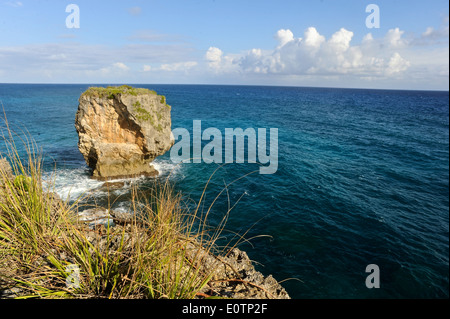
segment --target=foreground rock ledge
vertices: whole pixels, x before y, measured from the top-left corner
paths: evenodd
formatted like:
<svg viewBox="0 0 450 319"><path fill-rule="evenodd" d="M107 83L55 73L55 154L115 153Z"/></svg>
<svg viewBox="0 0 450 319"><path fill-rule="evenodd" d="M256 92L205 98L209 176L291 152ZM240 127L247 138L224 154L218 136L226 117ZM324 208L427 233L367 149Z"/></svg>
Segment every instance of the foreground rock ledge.
<svg viewBox="0 0 450 319"><path fill-rule="evenodd" d="M157 94L150 90L123 85L118 87L92 87L80 95L78 110L76 114L75 125L79 138L78 146L88 165L93 171L93 177L104 180L138 176L142 175L153 176L159 174L150 164L156 157L165 153L175 143L171 130L171 107L167 105L165 97Z"/></svg>

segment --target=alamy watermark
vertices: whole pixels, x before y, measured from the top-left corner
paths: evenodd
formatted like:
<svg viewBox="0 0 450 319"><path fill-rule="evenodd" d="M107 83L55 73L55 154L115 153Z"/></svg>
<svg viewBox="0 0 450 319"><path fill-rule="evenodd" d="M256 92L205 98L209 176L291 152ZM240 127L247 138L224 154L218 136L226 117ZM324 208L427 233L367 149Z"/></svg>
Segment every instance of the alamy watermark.
<svg viewBox="0 0 450 319"><path fill-rule="evenodd" d="M76 289L80 287L80 270L78 265L74 264L71 264L66 266L65 272L69 274L66 278L66 287L69 289Z"/></svg>
<svg viewBox="0 0 450 319"><path fill-rule="evenodd" d="M378 5L374 4L368 4L366 8L366 12L371 14L369 14L366 18L366 22L365 20L366 27L370 29L373 28L380 28L380 9Z"/></svg>
<svg viewBox="0 0 450 319"><path fill-rule="evenodd" d="M67 28L71 29L72 28L80 28L80 10L78 5L74 4L70 4L66 6L66 10L65 11L66 13L70 13L66 18L66 19L65 23Z"/></svg>
<svg viewBox="0 0 450 319"><path fill-rule="evenodd" d="M270 128L268 137L266 128L248 128L244 130L241 128L225 128L224 136L219 129L211 127L202 131L202 127L201 120L194 120L192 139L189 131L184 128L176 128L172 132L175 139L181 138L172 147L170 151L170 157L172 162L177 163L202 163L200 162L221 164L226 163L258 163L262 165L259 169L259 174L274 174L278 168L278 128ZM202 147L202 141L209 141L207 144ZM247 148L247 154L244 153Z"/></svg>
<svg viewBox="0 0 450 319"><path fill-rule="evenodd" d="M370 273L371 274L367 276L365 281L366 287L370 289L375 288L380 288L380 270L378 265L374 264L368 264L366 268L366 273Z"/></svg>

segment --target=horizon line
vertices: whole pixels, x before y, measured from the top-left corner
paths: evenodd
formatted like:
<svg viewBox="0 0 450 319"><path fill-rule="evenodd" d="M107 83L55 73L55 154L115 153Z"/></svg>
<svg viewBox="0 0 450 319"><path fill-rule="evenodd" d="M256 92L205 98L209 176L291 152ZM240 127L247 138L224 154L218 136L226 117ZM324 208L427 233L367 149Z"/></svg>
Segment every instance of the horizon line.
<svg viewBox="0 0 450 319"><path fill-rule="evenodd" d="M449 92L449 90L437 89L421 89L391 88L381 88L359 87L353 87L315 86L306 86L285 85L263 84L221 84L189 83L116 83L112 82L108 83L104 82L77 82L69 83L35 82L0 82L0 85L126 85L124 84L131 85L166 85L183 86L181 85L190 86L230 86L253 87L272 87L289 88L332 89L337 89L370 90L395 91L414 91L437 92Z"/></svg>

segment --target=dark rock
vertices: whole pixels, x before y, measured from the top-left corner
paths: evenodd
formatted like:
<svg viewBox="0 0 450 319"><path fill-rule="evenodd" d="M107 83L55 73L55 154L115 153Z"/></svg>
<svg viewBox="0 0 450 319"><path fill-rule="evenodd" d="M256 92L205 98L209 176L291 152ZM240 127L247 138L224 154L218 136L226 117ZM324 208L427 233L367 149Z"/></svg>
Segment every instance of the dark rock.
<svg viewBox="0 0 450 319"><path fill-rule="evenodd" d="M124 187L125 186L125 182L106 182L101 186L100 190L116 190Z"/></svg>

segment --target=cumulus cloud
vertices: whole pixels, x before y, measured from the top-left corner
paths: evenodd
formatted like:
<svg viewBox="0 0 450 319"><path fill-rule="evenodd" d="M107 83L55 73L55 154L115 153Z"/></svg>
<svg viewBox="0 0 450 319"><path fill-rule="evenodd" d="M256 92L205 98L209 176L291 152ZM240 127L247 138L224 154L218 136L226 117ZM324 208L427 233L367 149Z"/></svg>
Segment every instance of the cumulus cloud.
<svg viewBox="0 0 450 319"><path fill-rule="evenodd" d="M132 34L123 45L82 44L71 42L35 44L12 46L0 45L0 81L27 82L38 82L50 80L57 82L102 82L127 81L131 83L163 81L167 83L183 81L194 83L212 79L217 83L228 83L298 85L329 85L332 78L332 85L362 85L378 81L380 87L386 87L386 83L402 83L402 88L414 88L404 83L416 83L415 88L430 87L445 89L448 85L449 54L448 43L448 20L438 27L429 27L416 34L396 28L389 29L384 35L375 37L370 33L365 34L359 43L355 43L356 36L353 31L343 28L326 37L315 27L309 27L301 34L296 34L288 29L281 29L273 33L273 49L250 48L237 52L224 52L219 46L211 46L205 51L200 52L176 35L159 34L151 30L139 30Z"/></svg>
<svg viewBox="0 0 450 319"><path fill-rule="evenodd" d="M222 59L223 51L216 47L210 47L207 52L206 51L205 57L207 61L209 66L212 68L219 68Z"/></svg>
<svg viewBox="0 0 450 319"><path fill-rule="evenodd" d="M251 49L240 55L225 54L219 48L210 47L206 54L206 59L210 67L220 72L286 75L313 75L322 76L347 74L357 76L365 77L369 75L374 76L387 76L398 75L407 70L412 64L398 51L407 45L407 41L403 39L403 31L397 28L389 30L383 39L376 41L370 33L366 35L360 45L352 45L353 32L344 28L339 29L327 40L315 27L308 27L302 37L296 38L290 29L280 29L274 36L277 41L277 46L272 50Z"/></svg>
<svg viewBox="0 0 450 319"><path fill-rule="evenodd" d="M394 53L392 57L390 59L388 63L388 69L387 67L386 72L389 76L390 75L401 72L407 70L410 65L410 62L402 58L399 53Z"/></svg>
<svg viewBox="0 0 450 319"><path fill-rule="evenodd" d="M280 47L293 40L294 40L294 36L292 32L288 29L287 30L283 29L280 29L277 33L275 37L279 42L279 45Z"/></svg>
<svg viewBox="0 0 450 319"><path fill-rule="evenodd" d="M343 28L341 28L338 32L334 33L328 43L330 47L338 52L344 52L348 50L350 46L350 42L353 36L353 32L347 30Z"/></svg>
<svg viewBox="0 0 450 319"><path fill-rule="evenodd" d="M446 89L448 85L449 60L448 33L448 20L438 28L429 27L419 34L407 33L399 28L389 29L383 36L375 38L371 33L365 34L359 43L354 43L354 32L345 28L340 29L327 38L314 27L307 28L301 36L296 36L290 29L281 29L274 34L275 44L273 49L269 50L254 48L238 53L227 53L216 47L211 47L205 55L208 65L215 75L220 74L225 78L231 79L238 78L255 79L260 83L271 83L271 80L288 85L295 84L325 85L326 80L335 85L354 85L386 87L394 87L397 82L401 88L432 88Z"/></svg>
<svg viewBox="0 0 450 319"><path fill-rule="evenodd" d="M264 73L269 73L270 65L270 61L266 59L266 54L260 49L251 49L247 54L240 58L236 67L240 66L245 72Z"/></svg>
<svg viewBox="0 0 450 319"><path fill-rule="evenodd" d="M320 47L323 42L325 42L325 37L319 34L319 32L313 27L309 27L305 32L305 45L309 47L312 47L316 48Z"/></svg>
<svg viewBox="0 0 450 319"><path fill-rule="evenodd" d="M385 37L386 41L388 45L394 48L397 48L402 47L406 45L406 40L402 39L402 35L404 34L404 31L402 31L398 28L394 28L396 29L390 29L387 33Z"/></svg>

